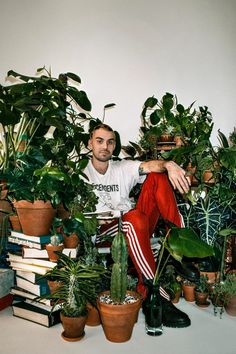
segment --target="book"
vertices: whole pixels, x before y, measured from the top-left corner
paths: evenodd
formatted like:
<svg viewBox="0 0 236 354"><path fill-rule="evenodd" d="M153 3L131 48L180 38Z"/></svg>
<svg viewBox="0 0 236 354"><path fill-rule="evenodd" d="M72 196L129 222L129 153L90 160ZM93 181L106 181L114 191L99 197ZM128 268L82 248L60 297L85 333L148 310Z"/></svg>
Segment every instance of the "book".
<svg viewBox="0 0 236 354"><path fill-rule="evenodd" d="M13 237L20 239L29 241L31 242L43 244L51 242L50 241L51 235L35 236L27 235L21 232L15 231L16 230L11 230L10 232L10 236Z"/></svg>
<svg viewBox="0 0 236 354"><path fill-rule="evenodd" d="M55 267L57 263L56 262L48 261L50 260L32 258L28 259L29 258L23 258L22 256L8 252L8 261L11 262L20 263L39 266L47 268L53 268Z"/></svg>
<svg viewBox="0 0 236 354"><path fill-rule="evenodd" d="M33 294L21 288L19 288L16 286L15 286L11 288L10 293L14 296L14 300L20 299L17 301L24 301L27 299L32 300L30 301L35 300L36 296ZM44 304L50 307L53 305L53 300L49 299L40 299L36 301Z"/></svg>
<svg viewBox="0 0 236 354"><path fill-rule="evenodd" d="M43 279L37 283L33 283L25 279L18 276L16 276L16 286L29 292L37 296L39 296L47 294L50 292L49 289L47 282L45 279Z"/></svg>
<svg viewBox="0 0 236 354"><path fill-rule="evenodd" d="M42 279L42 275L32 272L20 270L16 270L15 272L16 276L18 276L27 280L33 283L36 283Z"/></svg>
<svg viewBox="0 0 236 354"><path fill-rule="evenodd" d="M25 302L33 305L39 308L44 309L47 311L56 311L61 309L62 305L62 303L53 304L49 305L46 304L38 301L34 301L33 299L25 299Z"/></svg>
<svg viewBox="0 0 236 354"><path fill-rule="evenodd" d="M11 305L13 300L13 295L9 293L9 294L6 295L0 298L0 311L7 307Z"/></svg>
<svg viewBox="0 0 236 354"><path fill-rule="evenodd" d="M8 236L8 243L15 244L22 246L26 246L30 248L33 248L41 250L42 249L45 247L45 244L41 243L34 242L30 241L15 237L16 236Z"/></svg>
<svg viewBox="0 0 236 354"><path fill-rule="evenodd" d="M22 247L22 254L23 258L48 258L48 253L46 249L40 249L42 250L31 248ZM62 251L62 253L72 258L76 258L78 249L76 248L64 248Z"/></svg>
<svg viewBox="0 0 236 354"><path fill-rule="evenodd" d="M60 323L60 310L57 310L52 312L38 307L32 304L22 301L23 302L14 303L12 306L13 315L20 318L42 325L46 327L50 327Z"/></svg>
<svg viewBox="0 0 236 354"><path fill-rule="evenodd" d="M49 270L53 268L44 267L36 265L24 263L16 262L12 261L11 260L10 265L13 270L22 270L30 272L35 272L33 273L44 275ZM56 266L56 263L55 264Z"/></svg>

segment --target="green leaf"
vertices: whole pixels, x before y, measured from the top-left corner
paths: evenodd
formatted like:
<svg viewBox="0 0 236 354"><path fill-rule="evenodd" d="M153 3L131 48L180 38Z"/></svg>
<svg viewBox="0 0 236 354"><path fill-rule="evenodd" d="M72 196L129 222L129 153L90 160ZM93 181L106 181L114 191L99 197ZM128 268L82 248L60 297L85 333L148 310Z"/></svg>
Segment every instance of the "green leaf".
<svg viewBox="0 0 236 354"><path fill-rule="evenodd" d="M109 103L111 104L106 104L104 107L104 109L110 108L116 106L116 104L114 103Z"/></svg>
<svg viewBox="0 0 236 354"><path fill-rule="evenodd" d="M229 236L233 234L236 234L236 230L234 229L224 229L219 231L219 235L225 237Z"/></svg>
<svg viewBox="0 0 236 354"><path fill-rule="evenodd" d="M153 108L158 102L158 100L153 96L151 97L150 97L145 101L144 106L147 107Z"/></svg>
<svg viewBox="0 0 236 354"><path fill-rule="evenodd" d="M180 256L203 258L210 256L214 254L213 249L210 245L200 239L196 233L192 229L184 228L172 228L169 237L168 241L169 245L174 252Z"/></svg>
<svg viewBox="0 0 236 354"><path fill-rule="evenodd" d="M75 81L79 83L81 83L81 80L79 76L73 73L69 72L65 73L66 76Z"/></svg>
<svg viewBox="0 0 236 354"><path fill-rule="evenodd" d="M159 123L160 122L160 118L158 114L158 112L156 109L150 116L150 121L152 125L155 125Z"/></svg>

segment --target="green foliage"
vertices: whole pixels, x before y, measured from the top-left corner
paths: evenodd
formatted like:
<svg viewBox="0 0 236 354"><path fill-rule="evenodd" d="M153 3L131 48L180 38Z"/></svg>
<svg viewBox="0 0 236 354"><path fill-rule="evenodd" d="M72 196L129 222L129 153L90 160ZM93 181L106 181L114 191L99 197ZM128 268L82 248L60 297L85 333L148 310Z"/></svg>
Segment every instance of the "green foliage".
<svg viewBox="0 0 236 354"><path fill-rule="evenodd" d="M57 267L48 271L44 277L47 279L53 278L53 279L61 282L61 286L56 289L55 293L42 296L38 298L49 298L55 301L55 304L61 303L62 312L67 316L75 317L81 315L85 315L87 312L87 303L96 304L97 288L102 276L106 273L106 271L103 266L97 265L87 265L78 260L72 259L66 255L60 254L59 262Z"/></svg>
<svg viewBox="0 0 236 354"><path fill-rule="evenodd" d="M112 267L111 282L111 297L115 302L122 303L125 299L127 288L127 267L128 251L127 242L123 233L119 231L117 235L114 238L112 242L111 252L114 263Z"/></svg>
<svg viewBox="0 0 236 354"><path fill-rule="evenodd" d="M209 288L208 277L207 275L202 275L201 273L200 278L196 286L195 291L203 293L207 293L209 292Z"/></svg>
<svg viewBox="0 0 236 354"><path fill-rule="evenodd" d="M157 268L155 274L153 282L154 285L157 285L162 275L169 256L172 255L177 261L181 262L183 256L193 258L202 258L207 257L213 255L213 248L202 241L196 233L192 229L175 227L175 225L171 225L165 236L162 240L161 248L159 252ZM162 261L163 256L165 248L168 252L168 256L165 262Z"/></svg>

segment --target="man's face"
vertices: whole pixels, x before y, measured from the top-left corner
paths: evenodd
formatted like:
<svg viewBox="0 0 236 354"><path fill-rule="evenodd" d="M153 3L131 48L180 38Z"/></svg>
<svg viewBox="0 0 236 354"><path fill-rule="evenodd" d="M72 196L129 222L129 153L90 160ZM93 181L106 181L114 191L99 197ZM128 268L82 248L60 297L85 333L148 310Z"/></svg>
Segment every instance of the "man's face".
<svg viewBox="0 0 236 354"><path fill-rule="evenodd" d="M93 158L94 158L99 161L104 162L108 161L111 157L115 148L115 137L114 133L103 129L104 128L100 128L100 129L95 130L92 136L89 141L89 148L92 150L93 154Z"/></svg>

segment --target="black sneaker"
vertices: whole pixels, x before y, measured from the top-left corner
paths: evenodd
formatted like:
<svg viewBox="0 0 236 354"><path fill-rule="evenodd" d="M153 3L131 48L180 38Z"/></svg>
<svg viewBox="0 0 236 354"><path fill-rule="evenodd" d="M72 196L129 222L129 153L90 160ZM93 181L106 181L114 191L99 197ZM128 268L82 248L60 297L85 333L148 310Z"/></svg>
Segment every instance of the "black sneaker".
<svg viewBox="0 0 236 354"><path fill-rule="evenodd" d="M174 306L171 301L165 300L167 299L162 298L162 314L163 326L167 327L178 328L182 328L187 327L191 325L191 321L187 314L186 314Z"/></svg>

